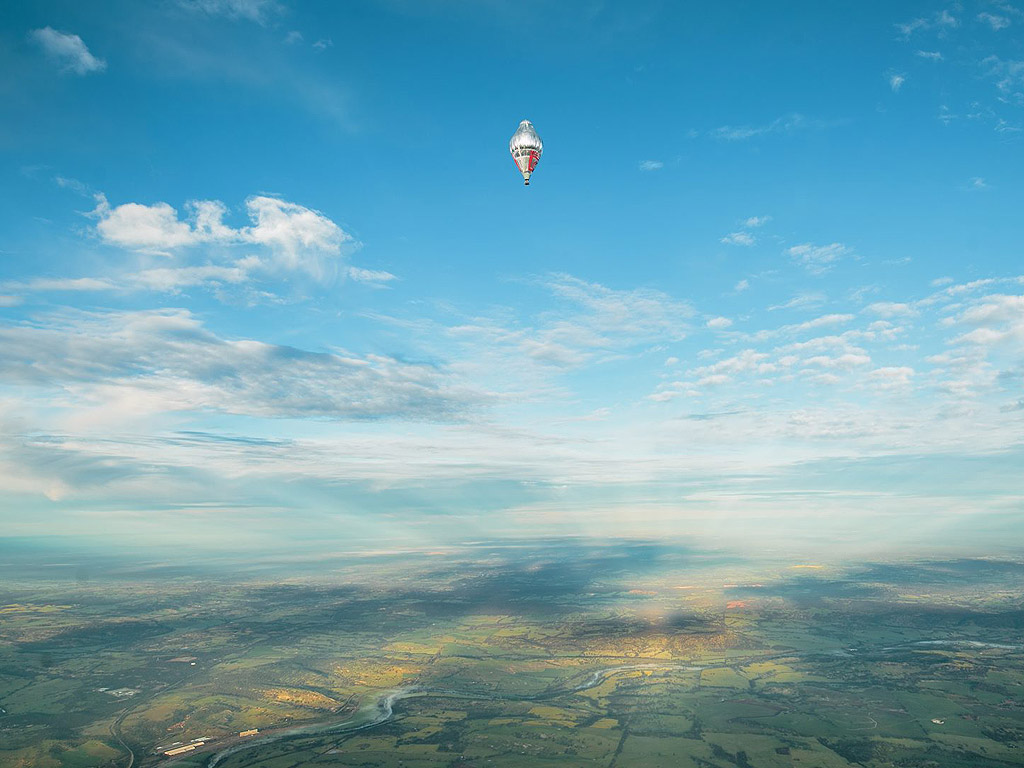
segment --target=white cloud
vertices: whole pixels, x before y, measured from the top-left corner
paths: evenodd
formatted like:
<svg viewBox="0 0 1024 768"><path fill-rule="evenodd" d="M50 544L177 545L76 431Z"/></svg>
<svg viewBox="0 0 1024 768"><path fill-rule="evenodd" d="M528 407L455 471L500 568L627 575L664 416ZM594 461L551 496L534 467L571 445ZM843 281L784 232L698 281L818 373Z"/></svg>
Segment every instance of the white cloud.
<svg viewBox="0 0 1024 768"><path fill-rule="evenodd" d="M725 244L745 246L751 246L755 244L756 240L750 233L741 231L731 233L721 238L721 242Z"/></svg>
<svg viewBox="0 0 1024 768"><path fill-rule="evenodd" d="M102 72L106 67L106 62L94 56L88 49L82 39L78 35L60 32L48 26L44 28L33 30L29 35L43 50L48 57L60 66L62 71L72 72L79 75L85 75L91 72Z"/></svg>
<svg viewBox="0 0 1024 768"><path fill-rule="evenodd" d="M271 258L261 264L266 269L280 268L305 271L316 277L323 277L322 257L339 256L344 243L354 243L353 238L322 213L298 204L267 196L252 196L245 203L252 226L235 229L223 223L228 208L220 201L192 201L188 203L189 219L183 220L172 206L163 201L150 205L129 202L112 208L103 196L98 196L99 203L93 213L99 220L96 226L97 232L106 243L133 250L154 253L163 253L209 243L263 245L269 250Z"/></svg>
<svg viewBox="0 0 1024 768"><path fill-rule="evenodd" d="M976 190L980 190L989 188L984 179L980 177L973 177L970 181L969 189Z"/></svg>
<svg viewBox="0 0 1024 768"><path fill-rule="evenodd" d="M266 196L253 196L246 201L247 210L255 225L238 231L245 241L268 246L283 265L289 268L301 268L317 275L320 270L317 258L319 254L339 255L342 244L353 241L351 237L332 221L321 213L297 204Z"/></svg>
<svg viewBox="0 0 1024 768"><path fill-rule="evenodd" d="M918 314L916 309L906 303L884 302L876 302L866 307L867 311L884 318L903 317L909 317Z"/></svg>
<svg viewBox="0 0 1024 768"><path fill-rule="evenodd" d="M389 282L397 279L395 275L389 272L381 270L370 270L351 266L348 270L348 276L353 280L372 284Z"/></svg>
<svg viewBox="0 0 1024 768"><path fill-rule="evenodd" d="M843 257L852 253L852 249L842 243L836 243L820 246L809 243L805 243L787 249L787 254L813 274L821 274L831 269L834 264Z"/></svg>
<svg viewBox="0 0 1024 768"><path fill-rule="evenodd" d="M282 12L283 6L276 0L179 0L179 4L186 9L202 12L212 16L222 16L234 20L243 19L261 24L265 24L271 16Z"/></svg>
<svg viewBox="0 0 1024 768"><path fill-rule="evenodd" d="M986 12L981 12L977 17L978 20L988 24L994 32L1010 26L1011 22L1007 17L1001 16Z"/></svg>
<svg viewBox="0 0 1024 768"><path fill-rule="evenodd" d="M1012 346L958 342L926 372L904 351L892 364L891 323L860 317L867 326L765 349L744 342L739 350L670 350L703 366L687 371L663 349L691 313L685 304L652 289L617 290L565 276L554 276L541 283L561 297L525 322L512 307L457 333L436 324L423 328L423 337L444 338L446 354L437 355L405 335L415 358L452 360L440 365L411 365L399 359L340 351L314 351L216 335L189 312L60 312L0 326L0 383L37 395L36 412L46 407L59 414L10 430L4 412L32 412L24 400L0 405L0 488L73 499L80 508L91 499L123 498L129 483L141 501L183 495L167 478L187 472L208 501L213 489L240 500L241 483L255 478L294 489L361 479L381 488L436 478L493 483L494 479L623 487L635 483L690 483L699 467L721 482L749 483L752 476L765 476L771 488L782 466L803 473L808 460L857 459L961 450L975 455L1019 443L1022 411L999 411L1021 397L1010 370ZM952 337L984 327L1004 334L1022 309L1004 296L959 294L938 306L919 328L936 329L935 319L953 313ZM586 391L552 387L530 391L506 383L532 365L560 370L575 361L596 365L584 376L562 377L568 381L587 380ZM626 357L645 355L648 365L624 363L646 399L629 404L621 380L600 399L589 372ZM788 327L787 334L852 321L851 315L832 314ZM232 432L218 435L173 431L210 428L208 413L240 415L214 421ZM957 393L1001 386L989 402L977 398L967 405ZM480 420L471 417L490 402L499 405ZM502 389L484 385L484 375L502 382ZM344 430L316 422L347 420ZM911 405L902 394L920 385ZM250 419L278 418L271 426ZM212 485L213 477L237 487Z"/></svg>
<svg viewBox="0 0 1024 768"><path fill-rule="evenodd" d="M984 297L960 313L955 322L960 325L971 326L975 329L956 338L955 343L967 343L987 347L992 347L1011 343L1024 348L1024 295L1007 295L997 294Z"/></svg>
<svg viewBox="0 0 1024 768"><path fill-rule="evenodd" d="M741 279L734 286L733 290L738 293L746 291L750 288L750 282L746 279Z"/></svg>
<svg viewBox="0 0 1024 768"><path fill-rule="evenodd" d="M691 374L698 378L697 385L702 386L709 384L719 385L730 381L733 376L744 373L757 371L763 373L770 372L775 366L766 365L764 361L768 360L769 354L750 349L745 349L733 357L727 358L712 364L694 369Z"/></svg>
<svg viewBox="0 0 1024 768"><path fill-rule="evenodd" d="M879 389L892 390L905 389L911 386L913 376L916 374L913 368L906 366L896 366L894 367L882 367L874 369L868 376Z"/></svg>
<svg viewBox="0 0 1024 768"><path fill-rule="evenodd" d="M101 238L108 243L135 250L160 251L193 245L203 241L203 235L187 222L179 220L177 211L167 203L160 202L150 206L131 202L111 209L102 198L95 212L100 218L96 228Z"/></svg>
<svg viewBox="0 0 1024 768"><path fill-rule="evenodd" d="M1024 364L1024 295L993 294L949 304L946 309L956 308L957 313L944 319L941 325L952 329L959 334L948 340L950 351L929 357L928 361L936 366L936 375L941 386L957 398L977 398L987 393L997 393L1004 387L1016 392ZM961 297L970 291L967 285L948 287L941 295ZM973 282L988 286L1000 281L988 279Z"/></svg>
<svg viewBox="0 0 1024 768"><path fill-rule="evenodd" d="M943 57L942 53L937 51L928 51L918 50L915 55L920 58L932 61L942 61Z"/></svg>
<svg viewBox="0 0 1024 768"><path fill-rule="evenodd" d="M906 80L906 75L896 73L898 74L893 74L888 77L888 81L891 89L894 93L899 91Z"/></svg>
<svg viewBox="0 0 1024 768"><path fill-rule="evenodd" d="M716 330L723 330L731 327L733 323L731 319L724 317L715 317L708 320L706 324L709 329Z"/></svg>
<svg viewBox="0 0 1024 768"><path fill-rule="evenodd" d="M642 171L654 171L662 169L664 165L663 161L657 160L645 160L639 163L639 169Z"/></svg>
<svg viewBox="0 0 1024 768"><path fill-rule="evenodd" d="M18 306L23 302L23 297L11 295L0 295L0 308L8 308Z"/></svg>
<svg viewBox="0 0 1024 768"><path fill-rule="evenodd" d="M293 30L288 32L284 39L285 44L291 45L298 44L304 41L303 35L298 30Z"/></svg>
<svg viewBox="0 0 1024 768"><path fill-rule="evenodd" d="M201 240L218 241L230 240L235 237L234 231L223 223L223 219L228 211L226 206L219 201L193 201L187 204L192 213L192 217L194 221L195 233Z"/></svg>
<svg viewBox="0 0 1024 768"><path fill-rule="evenodd" d="M756 239L752 233L747 230L761 227L768 222L772 220L772 216L752 216L742 222L743 230L731 233L721 238L721 243L732 245L747 246L751 246L756 243Z"/></svg>
<svg viewBox="0 0 1024 768"><path fill-rule="evenodd" d="M220 289L230 285L245 287L242 295L248 303L280 300L277 296L255 287L256 282L270 280L282 273L305 274L323 283L335 275L377 286L398 278L385 270L371 270L338 262L359 244L323 213L270 196L253 196L244 203L251 225L237 228L224 223L229 209L219 201L191 201L186 204L188 215L184 218L170 205L161 201L151 205L128 203L112 207L101 193L92 216L98 220L94 231L107 244L148 255L162 255L174 260L165 267L152 267L152 259L141 259L140 270L122 270L109 277L76 277L40 278L0 283L0 290L55 291L129 291L146 290L176 293L187 287L198 286L216 289L218 298L229 296ZM255 245L261 253L250 253ZM239 297L238 290L229 295Z"/></svg>

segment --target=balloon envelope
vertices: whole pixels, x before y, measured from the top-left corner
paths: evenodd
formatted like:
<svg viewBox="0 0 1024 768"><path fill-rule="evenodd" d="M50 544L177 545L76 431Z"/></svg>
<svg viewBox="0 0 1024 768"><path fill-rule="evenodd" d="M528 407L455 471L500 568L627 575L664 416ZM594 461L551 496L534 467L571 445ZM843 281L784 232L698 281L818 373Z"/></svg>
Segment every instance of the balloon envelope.
<svg viewBox="0 0 1024 768"><path fill-rule="evenodd" d="M523 175L525 185L529 185L531 175L538 163L543 151L543 144L532 123L528 120L523 120L510 140L509 148L517 167Z"/></svg>

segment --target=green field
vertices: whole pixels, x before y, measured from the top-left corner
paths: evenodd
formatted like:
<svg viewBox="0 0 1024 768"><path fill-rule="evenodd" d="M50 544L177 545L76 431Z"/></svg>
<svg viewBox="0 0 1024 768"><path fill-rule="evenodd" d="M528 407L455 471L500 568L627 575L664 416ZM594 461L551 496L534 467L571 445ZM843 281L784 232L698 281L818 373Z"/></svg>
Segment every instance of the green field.
<svg viewBox="0 0 1024 768"><path fill-rule="evenodd" d="M0 766L75 768L128 765L130 748L136 765L296 768L307 765L360 766L677 766L774 768L784 766L1007 766L1024 764L1024 663L1021 565L985 570L968 562L901 564L900 578L879 579L880 566L860 565L795 576L786 564L745 565L742 574L722 565L685 571L671 561L610 566L538 555L527 564L468 559L449 567L388 561L335 568L331 575L268 580L185 575L166 580L113 578L85 583L36 578L3 584L0 604ZM203 745L182 757L166 758L161 751L201 738ZM929 601L914 596L915 579L928 581ZM261 733L240 740L238 732L256 728Z"/></svg>

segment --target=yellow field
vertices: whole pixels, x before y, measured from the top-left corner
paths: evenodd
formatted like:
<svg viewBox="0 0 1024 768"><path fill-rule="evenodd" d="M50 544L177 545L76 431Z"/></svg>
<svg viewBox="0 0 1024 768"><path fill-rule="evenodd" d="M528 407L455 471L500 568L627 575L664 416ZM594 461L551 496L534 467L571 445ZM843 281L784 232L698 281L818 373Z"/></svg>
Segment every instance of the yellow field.
<svg viewBox="0 0 1024 768"><path fill-rule="evenodd" d="M67 605L41 604L42 605L26 604L19 604L15 603L6 605L0 608L0 615L11 614L52 613L70 609L73 606Z"/></svg>
<svg viewBox="0 0 1024 768"><path fill-rule="evenodd" d="M428 645L420 643L410 642L394 642L385 646L383 650L394 652L416 654L434 655L440 652L442 647L441 643Z"/></svg>
<svg viewBox="0 0 1024 768"><path fill-rule="evenodd" d="M268 700L317 709L335 709L341 706L341 702L326 696L320 693L301 689L293 689L277 688L264 690L264 695Z"/></svg>

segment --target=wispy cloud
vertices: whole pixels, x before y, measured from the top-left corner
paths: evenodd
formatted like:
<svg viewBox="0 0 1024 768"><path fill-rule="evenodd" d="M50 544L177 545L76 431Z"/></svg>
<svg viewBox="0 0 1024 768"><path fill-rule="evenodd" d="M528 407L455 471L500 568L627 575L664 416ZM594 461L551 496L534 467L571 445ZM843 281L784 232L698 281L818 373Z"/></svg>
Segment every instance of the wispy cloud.
<svg viewBox="0 0 1024 768"><path fill-rule="evenodd" d="M938 30L941 34L948 30L959 28L960 21L947 10L943 10L930 16L915 18L907 22L896 24L897 28L904 37L908 37L917 32Z"/></svg>
<svg viewBox="0 0 1024 768"><path fill-rule="evenodd" d="M1024 60L1006 60L994 55L986 58L981 63L987 70L986 74L995 80L996 86L1003 99L1016 104L1024 104ZM1002 125L1013 131L1019 130L1002 119L997 127L998 131Z"/></svg>
<svg viewBox="0 0 1024 768"><path fill-rule="evenodd" d="M380 284L389 282L397 279L395 275L389 272L381 270L370 270L357 267L350 267L348 270L348 276L355 281L373 284Z"/></svg>
<svg viewBox="0 0 1024 768"><path fill-rule="evenodd" d="M639 163L639 170L647 172L663 169L664 165L663 161L657 160L644 160Z"/></svg>
<svg viewBox="0 0 1024 768"><path fill-rule="evenodd" d="M978 13L977 19L982 22L988 24L993 31L997 31L1008 27L1012 24L1009 18L987 12Z"/></svg>
<svg viewBox="0 0 1024 768"><path fill-rule="evenodd" d="M918 50L915 54L917 57L934 62L942 61L943 57L942 53L938 51L930 51Z"/></svg>
<svg viewBox="0 0 1024 768"><path fill-rule="evenodd" d="M750 246L754 245L756 241L754 236L748 232L742 231L730 233L720 239L722 243L731 245Z"/></svg>
<svg viewBox="0 0 1024 768"><path fill-rule="evenodd" d="M283 12L285 7L276 0L179 0L179 5L188 10L200 12L213 16L219 16L235 20L245 20L255 22L262 25L267 23L270 18Z"/></svg>
<svg viewBox="0 0 1024 768"><path fill-rule="evenodd" d="M828 245L817 245L806 243L790 247L786 252L790 257L800 264L812 274L822 274L830 269L842 258L852 253L852 249L848 246L841 243L832 243Z"/></svg>
<svg viewBox="0 0 1024 768"><path fill-rule="evenodd" d="M743 229L728 234L719 240L724 244L744 246L753 246L756 242L756 237L750 230L760 228L772 220L771 216L766 215L764 216L755 216L749 217L741 222Z"/></svg>
<svg viewBox="0 0 1024 768"><path fill-rule="evenodd" d="M906 74L895 73L888 76L888 81L891 89L894 93L899 92L906 80Z"/></svg>
<svg viewBox="0 0 1024 768"><path fill-rule="evenodd" d="M772 305L768 307L768 311L774 311L790 309L801 309L818 307L825 303L826 299L825 294L819 292L799 293L788 301L781 304Z"/></svg>
<svg viewBox="0 0 1024 768"><path fill-rule="evenodd" d="M75 34L61 32L49 27L33 30L30 34L31 39L42 48L47 57L59 66L62 71L69 72L79 75L84 75L94 72L101 72L106 69L106 62L102 59L96 57L91 53L81 37Z"/></svg>
<svg viewBox="0 0 1024 768"><path fill-rule="evenodd" d="M139 415L181 411L212 411L273 418L317 418L352 420L392 418L449 421L486 400L483 393L458 384L452 375L434 366L408 363L390 357L336 352L316 352L244 339L227 339L214 334L186 309L130 312L70 312L41 316L28 323L0 325L0 340L6 352L0 364L0 382L30 386L56 386L71 392L81 405L117 418L117 411Z"/></svg>
<svg viewBox="0 0 1024 768"><path fill-rule="evenodd" d="M779 336L788 336L797 335L820 328L847 324L856 318L853 314L831 313L799 323L788 324L774 329L764 329L755 333L754 338L767 339Z"/></svg>
<svg viewBox="0 0 1024 768"><path fill-rule="evenodd" d="M801 130L820 129L827 127L829 123L819 120L809 119L797 112L779 117L767 124L753 126L749 125L736 126L726 125L713 129L709 135L714 138L727 141L740 141L771 134L784 134L793 133Z"/></svg>
<svg viewBox="0 0 1024 768"><path fill-rule="evenodd" d="M528 391L550 391L551 382L567 372L598 363L639 355L651 345L682 341L687 335L695 310L688 302L680 301L657 289L645 288L619 290L564 274L553 274L536 279L535 284L554 296L556 304L535 318L510 319L506 313L468 318L465 322L442 328L432 324L418 329L430 343L442 338L453 340L462 351L461 355L494 390L514 391L519 399Z"/></svg>

